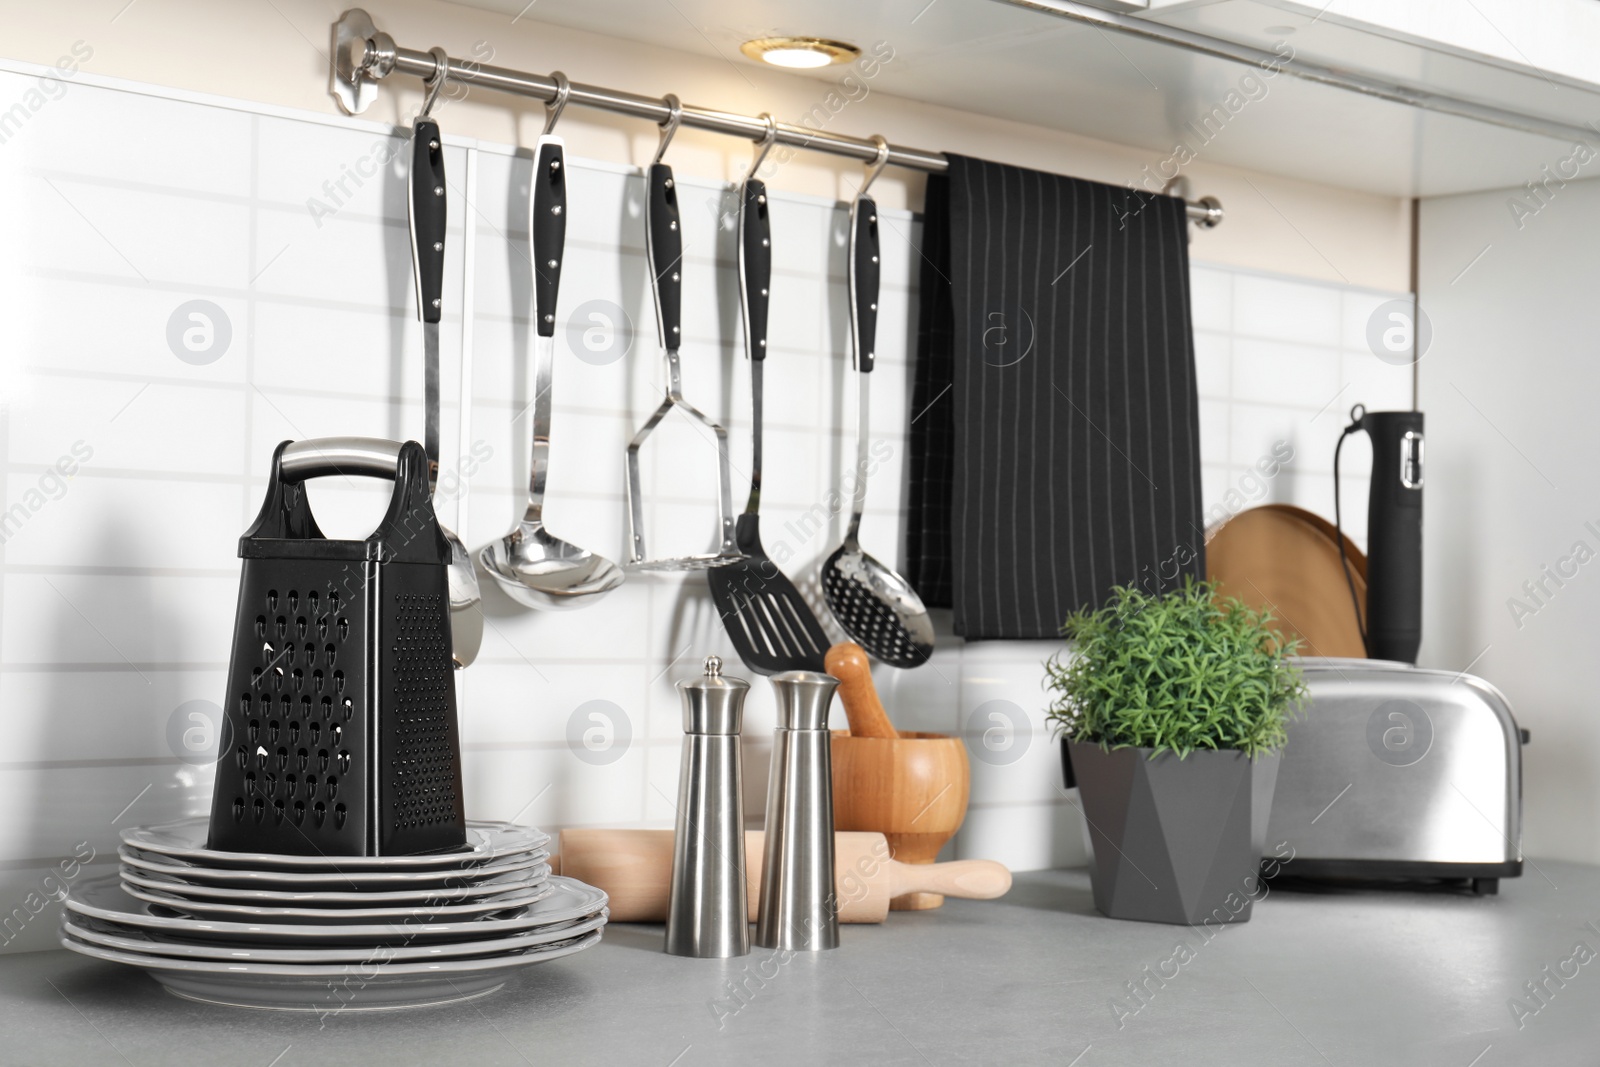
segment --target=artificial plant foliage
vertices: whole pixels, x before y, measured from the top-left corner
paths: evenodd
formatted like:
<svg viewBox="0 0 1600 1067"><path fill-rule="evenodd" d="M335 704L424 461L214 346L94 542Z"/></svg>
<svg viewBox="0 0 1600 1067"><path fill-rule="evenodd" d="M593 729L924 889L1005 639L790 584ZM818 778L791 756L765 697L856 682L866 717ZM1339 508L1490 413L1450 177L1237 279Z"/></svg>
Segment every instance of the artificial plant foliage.
<svg viewBox="0 0 1600 1067"><path fill-rule="evenodd" d="M1179 589L1154 597L1132 586L1117 587L1101 608L1081 610L1067 619L1061 630L1075 643L1068 658L1056 653L1046 663L1045 687L1055 695L1048 714L1058 732L1073 741L1098 743L1104 748L1136 747L1175 752L1181 757L1198 749L1241 750L1251 757L1282 747L1286 721L1306 694L1299 670L1287 659L1299 649L1300 639L1288 640L1270 625L1274 617L1235 598L1219 598L1212 583L1190 579Z"/></svg>

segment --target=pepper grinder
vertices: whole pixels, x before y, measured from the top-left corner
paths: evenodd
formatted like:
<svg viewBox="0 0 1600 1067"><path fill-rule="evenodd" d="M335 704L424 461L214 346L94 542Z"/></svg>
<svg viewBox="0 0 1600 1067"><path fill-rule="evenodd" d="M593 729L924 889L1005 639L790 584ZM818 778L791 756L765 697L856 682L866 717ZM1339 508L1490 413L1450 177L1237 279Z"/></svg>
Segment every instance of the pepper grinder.
<svg viewBox="0 0 1600 1067"><path fill-rule="evenodd" d="M749 948L740 739L743 705L750 685L742 679L721 676L722 660L714 655L705 659L703 675L677 684L682 704L684 726L670 895L665 932L665 951L672 955L702 958L724 958L748 954Z"/></svg>
<svg viewBox="0 0 1600 1067"><path fill-rule="evenodd" d="M828 716L838 680L828 674L791 670L771 677L778 708L767 800L763 872L761 881L756 942L759 947L800 951L831 949L839 945L838 902L835 898L835 846Z"/></svg>

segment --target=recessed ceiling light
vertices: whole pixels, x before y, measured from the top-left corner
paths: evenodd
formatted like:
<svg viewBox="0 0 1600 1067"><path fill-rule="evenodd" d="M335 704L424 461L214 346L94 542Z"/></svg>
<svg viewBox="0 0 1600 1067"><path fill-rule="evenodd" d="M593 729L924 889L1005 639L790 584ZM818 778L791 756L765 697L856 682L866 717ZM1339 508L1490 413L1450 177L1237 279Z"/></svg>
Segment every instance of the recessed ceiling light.
<svg viewBox="0 0 1600 1067"><path fill-rule="evenodd" d="M741 51L750 58L781 67L807 69L849 62L859 57L861 53L858 47L844 42L808 37L779 36L751 40L741 44Z"/></svg>

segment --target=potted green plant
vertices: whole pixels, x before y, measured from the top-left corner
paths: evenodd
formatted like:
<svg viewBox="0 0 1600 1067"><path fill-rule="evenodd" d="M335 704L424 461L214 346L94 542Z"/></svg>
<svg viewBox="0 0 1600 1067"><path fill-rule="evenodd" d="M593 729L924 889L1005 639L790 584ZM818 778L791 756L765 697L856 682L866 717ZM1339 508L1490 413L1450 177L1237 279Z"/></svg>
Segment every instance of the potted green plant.
<svg viewBox="0 0 1600 1067"><path fill-rule="evenodd" d="M1211 583L1190 580L1181 588L1154 597L1134 587L1117 587L1105 605L1073 614L1062 627L1074 647L1047 660L1045 686L1054 696L1048 715L1063 741L1070 786L1075 776L1093 845L1092 885L1096 907L1110 917L1188 924L1247 921L1259 887L1258 872L1268 809L1287 722L1306 692L1298 670L1289 660L1300 645L1270 626L1274 617L1232 598L1220 599Z"/></svg>

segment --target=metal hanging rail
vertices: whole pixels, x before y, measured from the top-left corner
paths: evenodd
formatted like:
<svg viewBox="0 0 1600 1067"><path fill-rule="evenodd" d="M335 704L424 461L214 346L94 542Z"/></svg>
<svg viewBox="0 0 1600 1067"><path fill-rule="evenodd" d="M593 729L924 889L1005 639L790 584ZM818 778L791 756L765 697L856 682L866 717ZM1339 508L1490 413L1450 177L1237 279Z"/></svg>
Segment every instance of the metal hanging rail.
<svg viewBox="0 0 1600 1067"><path fill-rule="evenodd" d="M421 51L398 46L388 34L378 30L364 9L348 9L333 26L333 66L330 90L346 114L365 112L376 97L377 82L397 72L430 81L438 78L550 102L557 96L557 83L552 77L451 58L441 49ZM672 108L662 99L573 82L566 104L605 110L664 124L672 114ZM868 162L877 159L877 142L785 123L777 123L776 143ZM760 142L770 130L764 119L683 104L681 125ZM932 173L947 171L948 162L942 153L890 145L887 164ZM1212 196L1186 202L1187 217L1203 228L1211 228L1223 221L1223 206Z"/></svg>

